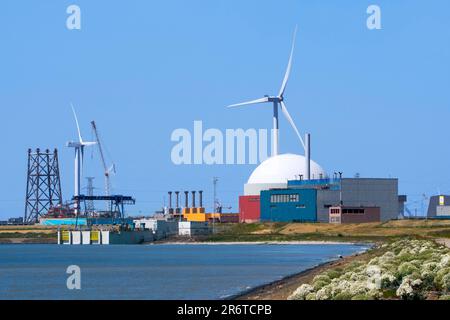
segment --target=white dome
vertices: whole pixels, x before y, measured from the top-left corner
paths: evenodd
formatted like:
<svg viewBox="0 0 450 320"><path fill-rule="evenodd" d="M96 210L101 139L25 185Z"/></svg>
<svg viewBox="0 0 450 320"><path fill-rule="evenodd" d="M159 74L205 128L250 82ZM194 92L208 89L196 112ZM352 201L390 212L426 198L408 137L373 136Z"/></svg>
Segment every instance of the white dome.
<svg viewBox="0 0 450 320"><path fill-rule="evenodd" d="M302 175L306 178L306 164L305 157L301 155L289 154L283 154L281 155L275 156L268 159L261 163L253 172L248 181L248 184L254 184L287 183L288 180L293 180L298 179L298 175ZM311 160L310 169L311 179L319 179L321 174L324 178L326 175L325 171L315 162Z"/></svg>

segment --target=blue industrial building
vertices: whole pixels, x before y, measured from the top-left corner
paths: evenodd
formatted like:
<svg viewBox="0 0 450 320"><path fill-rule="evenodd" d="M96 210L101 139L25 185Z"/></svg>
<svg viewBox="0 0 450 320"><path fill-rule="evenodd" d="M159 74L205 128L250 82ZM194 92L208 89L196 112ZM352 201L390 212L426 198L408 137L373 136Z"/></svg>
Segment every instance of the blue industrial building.
<svg viewBox="0 0 450 320"><path fill-rule="evenodd" d="M381 221L387 221L401 216L406 198L398 195L398 179L360 178L336 178L332 179L326 178L307 180L288 180L286 188L276 188L260 191L260 220L278 222L329 222L329 209L334 206L341 205L356 207L380 207Z"/></svg>
<svg viewBox="0 0 450 320"><path fill-rule="evenodd" d="M284 222L317 222L317 189L287 189L274 189L262 191L260 200L261 208L261 221Z"/></svg>

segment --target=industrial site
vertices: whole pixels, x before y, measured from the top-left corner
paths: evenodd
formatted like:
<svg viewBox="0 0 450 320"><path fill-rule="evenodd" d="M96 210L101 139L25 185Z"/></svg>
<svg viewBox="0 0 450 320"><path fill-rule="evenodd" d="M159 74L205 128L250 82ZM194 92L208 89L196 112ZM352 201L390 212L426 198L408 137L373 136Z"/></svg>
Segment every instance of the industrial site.
<svg viewBox="0 0 450 320"><path fill-rule="evenodd" d="M135 309L118 307L124 300L156 301L145 306L169 318L275 318L283 311L295 314L307 307L336 313L339 303L328 309L299 300L450 300L450 150L445 147L450 111L450 18L450 1L440 0L430 5L423 0L362 2L310 1L179 1L44 1L16 0L4 2L0 20L2 33L0 103L3 113L0 136L3 144L0 169L0 300L36 300L31 310L41 310L43 300L72 301L119 301L92 308L101 317L122 310L131 315ZM414 303L398 311L414 310Z"/></svg>
<svg viewBox="0 0 450 320"><path fill-rule="evenodd" d="M272 148L270 157L250 173L246 184L241 186L242 192L236 202L239 208L233 212L225 212L217 194L218 177L211 177L213 188L209 188L214 200L213 210L207 210L203 200L204 190L167 190L168 203L142 216L127 215L127 209L138 201L133 195L113 194L110 182L116 174L116 163L108 163L105 156L104 143L100 136L96 121L90 123L94 140L86 141L83 137L75 107L71 104L77 139L67 142L65 151L74 150L73 196L69 199L62 199L59 154L58 147L53 150L29 149L26 187L25 216L12 218L7 221L0 221L0 225L37 225L58 228L57 244L85 245L92 244L133 244L148 243L180 237L190 238L197 236L214 234L217 226L225 224L280 223L352 224L377 223L406 219L450 219L450 196L439 194L430 197L427 216L418 217L407 208L408 195L399 193L399 182L398 178L347 176L337 168L327 171L311 158L311 134L301 134L287 108L285 94L292 69L297 29L296 28L285 74L278 94L228 106L234 108L257 104L263 104L273 110ZM305 154L279 153L279 113L283 115L294 131ZM94 147L103 169L103 190L93 187L93 177L85 177L83 173L85 152Z"/></svg>

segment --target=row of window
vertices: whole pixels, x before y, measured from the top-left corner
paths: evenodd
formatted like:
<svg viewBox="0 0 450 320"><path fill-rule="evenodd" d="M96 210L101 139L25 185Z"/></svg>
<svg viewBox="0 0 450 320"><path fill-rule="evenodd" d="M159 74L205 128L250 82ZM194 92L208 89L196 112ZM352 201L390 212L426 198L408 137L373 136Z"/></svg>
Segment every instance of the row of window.
<svg viewBox="0 0 450 320"><path fill-rule="evenodd" d="M365 210L363 209L343 209L343 214L364 214L365 212Z"/></svg>
<svg viewBox="0 0 450 320"><path fill-rule="evenodd" d="M300 195L298 194L272 194L270 200L271 203L284 203L295 202L299 202L300 199Z"/></svg>
<svg viewBox="0 0 450 320"><path fill-rule="evenodd" d="M365 209L361 209L357 208L359 209L342 209L342 213L345 214L363 214L365 213ZM338 214L340 213L340 209L331 209L330 212L332 214Z"/></svg>
<svg viewBox="0 0 450 320"><path fill-rule="evenodd" d="M307 207L304 205L299 205L301 204L297 205L294 207L297 209L304 209ZM270 207L272 209L277 208L277 205L273 204L271 204Z"/></svg>

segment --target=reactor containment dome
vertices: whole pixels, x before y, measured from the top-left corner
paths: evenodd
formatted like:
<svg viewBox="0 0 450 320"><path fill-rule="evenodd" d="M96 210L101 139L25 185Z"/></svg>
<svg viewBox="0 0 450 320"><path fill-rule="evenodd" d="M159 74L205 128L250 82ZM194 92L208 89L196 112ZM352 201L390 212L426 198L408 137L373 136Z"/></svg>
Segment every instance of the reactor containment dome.
<svg viewBox="0 0 450 320"><path fill-rule="evenodd" d="M306 178L306 161L304 156L292 154L283 154L275 156L269 158L260 164L252 173L247 183L244 187L245 195L259 195L262 190L267 190L273 188L286 188L288 180L293 180L300 179L300 175ZM310 165L311 179L318 179L321 177L326 177L325 171L315 162L311 160Z"/></svg>

